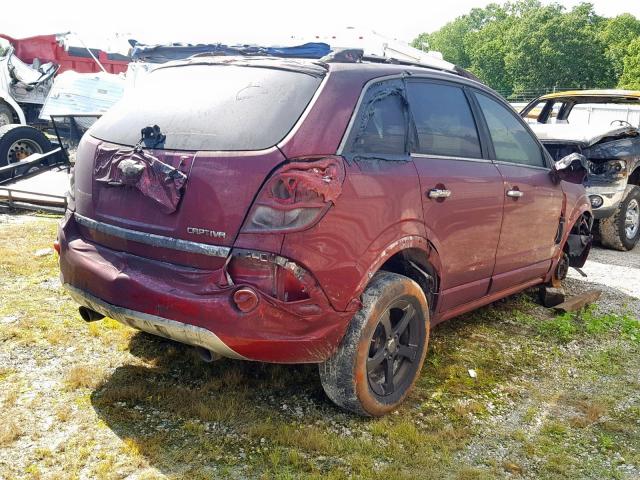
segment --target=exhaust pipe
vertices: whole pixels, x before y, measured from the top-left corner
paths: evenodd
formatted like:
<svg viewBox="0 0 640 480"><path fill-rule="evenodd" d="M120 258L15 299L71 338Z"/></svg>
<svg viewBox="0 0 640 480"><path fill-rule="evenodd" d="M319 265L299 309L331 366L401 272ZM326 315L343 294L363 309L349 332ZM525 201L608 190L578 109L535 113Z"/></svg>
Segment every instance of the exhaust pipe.
<svg viewBox="0 0 640 480"><path fill-rule="evenodd" d="M222 356L205 348L201 347L196 347L196 349L201 358L204 362L209 363L213 362L222 358Z"/></svg>
<svg viewBox="0 0 640 480"><path fill-rule="evenodd" d="M82 306L80 307L79 308L79 313L82 319L87 322L91 322L103 319L104 317L105 316L93 310L83 306Z"/></svg>

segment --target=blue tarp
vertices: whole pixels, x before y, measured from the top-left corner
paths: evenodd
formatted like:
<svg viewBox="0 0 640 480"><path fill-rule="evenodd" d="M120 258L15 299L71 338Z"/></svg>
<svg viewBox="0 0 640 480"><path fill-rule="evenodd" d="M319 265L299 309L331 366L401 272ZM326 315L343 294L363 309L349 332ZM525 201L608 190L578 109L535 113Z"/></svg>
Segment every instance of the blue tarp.
<svg viewBox="0 0 640 480"><path fill-rule="evenodd" d="M320 42L313 42L291 47L269 47L250 45L238 45L232 46L221 44L184 44L178 43L158 45L145 45L131 40L132 49L131 56L132 60L154 63L163 63L168 61L184 59L197 54L207 54L225 56L233 55L248 56L270 56L288 58L303 58L318 59L328 54L332 50L328 44Z"/></svg>

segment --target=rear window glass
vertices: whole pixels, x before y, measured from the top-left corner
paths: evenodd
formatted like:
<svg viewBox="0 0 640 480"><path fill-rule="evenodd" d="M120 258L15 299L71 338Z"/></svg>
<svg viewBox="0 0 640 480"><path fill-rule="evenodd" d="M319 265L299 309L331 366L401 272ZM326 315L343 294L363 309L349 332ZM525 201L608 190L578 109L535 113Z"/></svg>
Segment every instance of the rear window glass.
<svg viewBox="0 0 640 480"><path fill-rule="evenodd" d="M159 69L151 73L95 124L90 133L97 138L124 145L135 145L140 139L140 130L147 126L158 125L167 138L163 148L181 150L258 150L272 147L285 137L298 120L323 79L304 73L270 68L227 65L192 65Z"/></svg>

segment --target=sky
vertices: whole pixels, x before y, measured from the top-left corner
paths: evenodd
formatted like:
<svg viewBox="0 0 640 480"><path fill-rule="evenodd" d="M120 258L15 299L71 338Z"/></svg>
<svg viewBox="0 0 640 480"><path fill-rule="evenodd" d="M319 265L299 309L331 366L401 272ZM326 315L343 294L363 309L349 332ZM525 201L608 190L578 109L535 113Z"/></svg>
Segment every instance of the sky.
<svg viewBox="0 0 640 480"><path fill-rule="evenodd" d="M483 0L395 1L378 1L321 0L316 2L247 0L222 2L189 0L136 1L108 0L31 0L27 2L3 1L0 32L19 38L36 34L74 32L87 46L121 51L126 39L134 38L144 43L188 42L257 43L268 45L297 43L290 38L307 40L316 35L324 36L342 33L346 27L353 27L362 32L374 31L387 37L409 42L420 33L433 31L475 7L483 7L492 2ZM640 18L640 0L591 0L599 14L609 17L628 12ZM569 8L579 3L578 1L559 1Z"/></svg>

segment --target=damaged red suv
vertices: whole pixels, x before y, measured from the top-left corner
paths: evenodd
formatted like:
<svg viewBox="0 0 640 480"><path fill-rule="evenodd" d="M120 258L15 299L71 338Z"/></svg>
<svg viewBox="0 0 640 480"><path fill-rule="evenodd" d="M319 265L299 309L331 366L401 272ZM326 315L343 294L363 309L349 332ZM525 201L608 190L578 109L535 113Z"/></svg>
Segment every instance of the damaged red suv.
<svg viewBox="0 0 640 480"><path fill-rule="evenodd" d="M569 265L580 267L589 253L592 216L583 185L585 159L576 154L555 163L516 112L491 90L461 72L361 60L340 62L265 58L198 57L156 67L141 86L98 121L84 137L78 149L72 202L59 231L60 263L63 282L87 321L109 316L132 327L198 347L205 356L282 363L317 363L325 393L338 405L363 415L380 416L399 406L417 379L425 357L431 326L535 285L562 281Z"/></svg>

